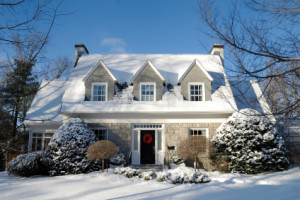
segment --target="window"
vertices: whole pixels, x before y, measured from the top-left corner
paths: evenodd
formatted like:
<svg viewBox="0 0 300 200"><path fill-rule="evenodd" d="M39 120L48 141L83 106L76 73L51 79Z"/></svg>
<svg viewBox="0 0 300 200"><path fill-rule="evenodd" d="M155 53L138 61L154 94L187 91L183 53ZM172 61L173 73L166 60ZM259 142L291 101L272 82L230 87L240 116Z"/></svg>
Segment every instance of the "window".
<svg viewBox="0 0 300 200"><path fill-rule="evenodd" d="M31 151L38 151L45 150L47 147L53 135L53 133L33 133L32 136L32 144Z"/></svg>
<svg viewBox="0 0 300 200"><path fill-rule="evenodd" d="M107 83L92 83L92 101L107 101Z"/></svg>
<svg viewBox="0 0 300 200"><path fill-rule="evenodd" d="M190 129L189 130L189 135L192 136L202 136L206 137L207 135L207 130L202 128L192 128Z"/></svg>
<svg viewBox="0 0 300 200"><path fill-rule="evenodd" d="M141 101L154 101L156 100L155 93L155 89L156 83L141 83L140 87L141 93Z"/></svg>
<svg viewBox="0 0 300 200"><path fill-rule="evenodd" d="M32 138L32 151L40 151L42 150L42 146L43 134L41 133L33 133Z"/></svg>
<svg viewBox="0 0 300 200"><path fill-rule="evenodd" d="M205 97L204 96L204 84L202 83L190 83L189 85L189 89L190 101L204 101Z"/></svg>
<svg viewBox="0 0 300 200"><path fill-rule="evenodd" d="M132 127L137 128L162 128L162 125L160 124L136 124Z"/></svg>
<svg viewBox="0 0 300 200"><path fill-rule="evenodd" d="M98 128L100 129L94 129L94 132L96 136L96 140L108 140L108 133L107 129L103 128Z"/></svg>

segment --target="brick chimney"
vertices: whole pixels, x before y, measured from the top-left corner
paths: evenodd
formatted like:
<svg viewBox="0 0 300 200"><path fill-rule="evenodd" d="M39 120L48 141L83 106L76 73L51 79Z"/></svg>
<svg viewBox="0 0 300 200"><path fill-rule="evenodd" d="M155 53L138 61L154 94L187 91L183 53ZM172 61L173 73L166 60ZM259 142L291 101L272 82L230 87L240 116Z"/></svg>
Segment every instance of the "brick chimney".
<svg viewBox="0 0 300 200"><path fill-rule="evenodd" d="M76 44L75 47L75 57L74 64L75 62L74 67L74 68L76 67L78 60L82 55L86 55L90 53L89 52L84 44Z"/></svg>
<svg viewBox="0 0 300 200"><path fill-rule="evenodd" d="M210 54L213 55L219 55L222 59L223 62L224 60L224 45L218 44L215 42L213 45L213 46L210 51Z"/></svg>

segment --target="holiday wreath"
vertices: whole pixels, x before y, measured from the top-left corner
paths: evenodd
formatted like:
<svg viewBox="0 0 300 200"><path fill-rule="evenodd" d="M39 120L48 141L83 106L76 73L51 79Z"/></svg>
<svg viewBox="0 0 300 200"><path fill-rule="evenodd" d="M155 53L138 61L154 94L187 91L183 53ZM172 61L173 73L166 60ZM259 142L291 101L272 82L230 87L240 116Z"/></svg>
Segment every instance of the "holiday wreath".
<svg viewBox="0 0 300 200"><path fill-rule="evenodd" d="M150 144L153 140L153 136L150 134L148 133L144 135L143 138L143 142L146 144Z"/></svg>

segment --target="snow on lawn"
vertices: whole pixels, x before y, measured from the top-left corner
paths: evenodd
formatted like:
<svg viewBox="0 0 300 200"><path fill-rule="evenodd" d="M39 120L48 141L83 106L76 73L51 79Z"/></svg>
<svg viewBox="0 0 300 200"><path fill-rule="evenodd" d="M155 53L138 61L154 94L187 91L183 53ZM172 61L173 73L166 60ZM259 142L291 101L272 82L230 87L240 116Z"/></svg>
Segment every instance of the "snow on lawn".
<svg viewBox="0 0 300 200"><path fill-rule="evenodd" d="M52 177L41 176L29 178L21 178L2 172L0 174L0 199L10 200L8 199L24 199L204 199L213 199L232 200L237 199L248 200L270 199L275 200L284 199L291 200L300 199L300 167L295 167L287 171L257 175L226 174L218 172L213 172L207 173L212 181L206 184L192 184L174 185L164 182L158 182L154 180L148 181L144 181L138 178L133 178L129 179L122 175L113 174L111 169L108 173L95 172L87 174L71 175Z"/></svg>

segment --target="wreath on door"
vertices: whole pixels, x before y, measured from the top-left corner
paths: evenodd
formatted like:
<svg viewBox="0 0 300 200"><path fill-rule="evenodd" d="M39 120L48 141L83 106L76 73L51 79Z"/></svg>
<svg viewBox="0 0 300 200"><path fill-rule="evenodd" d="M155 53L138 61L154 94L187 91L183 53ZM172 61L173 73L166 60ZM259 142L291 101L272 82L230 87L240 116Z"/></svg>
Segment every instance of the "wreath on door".
<svg viewBox="0 0 300 200"><path fill-rule="evenodd" d="M153 140L153 136L150 134L148 133L144 135L143 138L143 142L146 144L150 144Z"/></svg>

